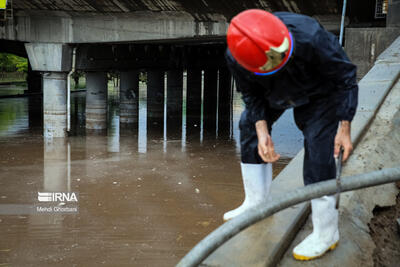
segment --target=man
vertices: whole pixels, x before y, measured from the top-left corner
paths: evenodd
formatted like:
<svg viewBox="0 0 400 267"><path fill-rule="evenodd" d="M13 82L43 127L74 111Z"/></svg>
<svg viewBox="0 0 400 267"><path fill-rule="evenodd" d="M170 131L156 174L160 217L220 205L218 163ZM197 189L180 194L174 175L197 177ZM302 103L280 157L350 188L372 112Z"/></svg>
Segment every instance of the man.
<svg viewBox="0 0 400 267"><path fill-rule="evenodd" d="M352 144L350 134L350 125L356 111L358 90L356 79L356 67L351 63L334 35L328 32L315 20L307 16L285 12L270 13L265 11L252 9L242 12L232 19L227 34L228 49L226 55L228 66L236 82L237 90L241 92L246 107L241 116L239 127L241 132L241 166L245 195L245 200L240 207L224 214L224 219L228 220L240 214L248 208L265 201L268 196L272 178L272 169L271 164L279 159L280 155L275 152L271 135L272 125L286 109L293 108L296 125L303 132L305 154L304 158L303 177L305 185L334 178L336 172L334 157L338 156L340 148L344 148L343 161L347 159L352 150ZM293 249L293 254L296 259L307 260L321 256L330 249L334 249L339 241L338 222L338 212L335 208L335 196L325 196L311 201L312 211L313 233Z"/></svg>

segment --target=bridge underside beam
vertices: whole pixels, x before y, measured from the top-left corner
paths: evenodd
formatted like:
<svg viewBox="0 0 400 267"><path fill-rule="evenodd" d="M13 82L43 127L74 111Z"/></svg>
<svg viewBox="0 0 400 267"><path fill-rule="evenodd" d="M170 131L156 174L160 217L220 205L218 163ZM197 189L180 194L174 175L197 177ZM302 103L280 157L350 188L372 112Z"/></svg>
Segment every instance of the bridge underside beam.
<svg viewBox="0 0 400 267"><path fill-rule="evenodd" d="M224 56L226 45L223 41L219 43L211 44L186 45L180 44L118 44L114 45L106 44L90 44L80 45L77 50L77 54L76 69L83 70L90 70L92 71L110 69L121 70L126 70L142 68L154 68L177 69L183 69L189 67L195 68L218 67L226 64Z"/></svg>
<svg viewBox="0 0 400 267"><path fill-rule="evenodd" d="M226 32L228 24L226 18L220 15L212 15L210 19L206 21L197 20L188 13L176 11L166 12L153 12L149 11L128 13L112 14L53 11L33 10L22 10L15 13L14 20L8 22L2 27L0 27L0 39L15 40L27 42L48 42L71 43L107 43L114 42L158 40L188 38L194 38L204 36L224 36Z"/></svg>

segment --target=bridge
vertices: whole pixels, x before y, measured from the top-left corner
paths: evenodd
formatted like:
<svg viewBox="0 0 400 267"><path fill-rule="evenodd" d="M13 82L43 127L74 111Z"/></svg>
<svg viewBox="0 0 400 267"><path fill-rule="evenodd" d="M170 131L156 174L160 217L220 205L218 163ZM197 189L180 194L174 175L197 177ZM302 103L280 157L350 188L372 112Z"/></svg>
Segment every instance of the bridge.
<svg viewBox="0 0 400 267"><path fill-rule="evenodd" d="M315 16L327 29L337 33L339 29L341 8L339 1L326 0L317 2L309 0L305 1L272 0L256 1L252 0L238 1L190 1L186 0L138 1L127 0L99 1L65 1L61 0L46 2L35 0L10 0L0 27L0 37L1 51L29 57L30 69L31 87L44 93L44 135L51 137L65 137L68 129L68 83L67 74L72 70L81 70L87 73L87 108L86 116L88 129L104 129L106 124L106 72L113 71L121 74L121 116L122 122L134 121L133 116L137 115L137 99L124 99L125 95L138 95L138 73L145 71L148 77L148 90L149 114L159 116L163 111L161 104L164 95L163 78L167 73L170 100L167 110L169 118L176 117L182 108L182 72L186 69L189 87L188 100L189 117L199 117L201 98L201 78L205 79L204 99L211 100L205 106L205 114L212 118L220 114L229 114L229 107L225 104L230 102L231 94L231 79L224 63L225 35L230 19L240 11L251 8L259 8L271 11L290 11ZM347 24L367 21L378 26L383 23L382 19L368 18L354 6L361 1L354 1L348 8ZM395 33L388 38L385 32L386 43L393 40ZM397 5L395 0L389 11L395 10ZM365 6L370 10L376 6ZM219 87L219 98L215 93ZM190 124L197 124L195 119ZM381 51L385 47L378 47ZM380 51L371 51L376 54Z"/></svg>

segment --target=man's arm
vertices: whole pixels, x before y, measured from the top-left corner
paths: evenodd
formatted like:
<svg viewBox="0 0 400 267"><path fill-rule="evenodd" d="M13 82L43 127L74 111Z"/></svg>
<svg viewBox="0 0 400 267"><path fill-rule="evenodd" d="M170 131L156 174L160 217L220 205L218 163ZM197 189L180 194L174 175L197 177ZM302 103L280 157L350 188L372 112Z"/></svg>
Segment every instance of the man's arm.
<svg viewBox="0 0 400 267"><path fill-rule="evenodd" d="M348 121L341 121L339 129L335 138L334 157L338 157L340 150L341 146L344 150L343 157L343 161L346 161L353 149L353 148L351 140L351 123Z"/></svg>
<svg viewBox="0 0 400 267"><path fill-rule="evenodd" d="M255 123L258 140L258 153L264 162L272 163L277 161L280 157L280 155L275 153L273 142L268 130L267 123L265 120L260 120Z"/></svg>

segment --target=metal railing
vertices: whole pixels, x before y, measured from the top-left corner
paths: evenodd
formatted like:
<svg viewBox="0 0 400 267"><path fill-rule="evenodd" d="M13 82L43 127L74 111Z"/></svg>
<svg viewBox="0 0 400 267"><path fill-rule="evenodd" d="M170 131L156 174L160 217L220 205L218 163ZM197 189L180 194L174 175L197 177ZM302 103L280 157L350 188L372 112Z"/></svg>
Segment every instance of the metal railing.
<svg viewBox="0 0 400 267"><path fill-rule="evenodd" d="M201 241L178 263L177 267L184 267L197 266L213 252L224 243L237 234L248 227L284 209L309 200L336 193L337 188L335 179L330 180L309 185L305 187L297 189L276 200L269 203L262 204L250 209L219 227ZM358 175L346 177L341 181L341 186L342 192L350 191L393 182L400 180L400 167L395 168L390 168Z"/></svg>

